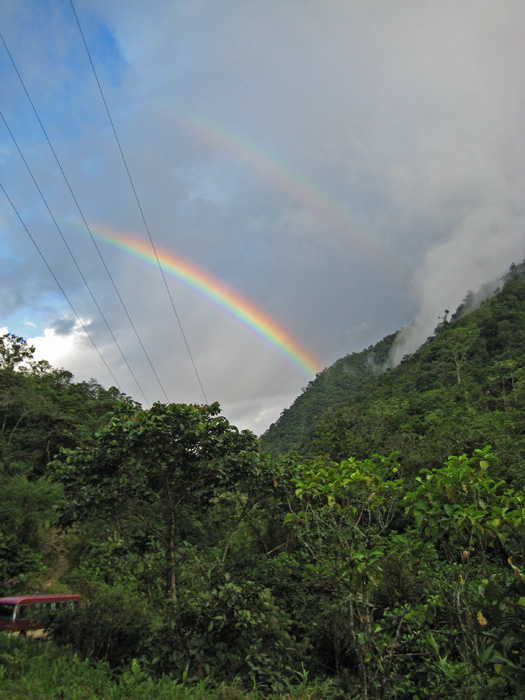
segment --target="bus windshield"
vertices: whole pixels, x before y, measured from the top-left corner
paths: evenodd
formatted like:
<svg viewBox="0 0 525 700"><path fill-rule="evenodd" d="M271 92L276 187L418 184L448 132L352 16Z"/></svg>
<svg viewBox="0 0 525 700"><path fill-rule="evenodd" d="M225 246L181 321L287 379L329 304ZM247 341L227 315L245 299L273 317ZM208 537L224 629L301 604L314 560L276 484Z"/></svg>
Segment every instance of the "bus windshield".
<svg viewBox="0 0 525 700"><path fill-rule="evenodd" d="M15 611L15 605L11 603L0 603L0 620L13 620Z"/></svg>

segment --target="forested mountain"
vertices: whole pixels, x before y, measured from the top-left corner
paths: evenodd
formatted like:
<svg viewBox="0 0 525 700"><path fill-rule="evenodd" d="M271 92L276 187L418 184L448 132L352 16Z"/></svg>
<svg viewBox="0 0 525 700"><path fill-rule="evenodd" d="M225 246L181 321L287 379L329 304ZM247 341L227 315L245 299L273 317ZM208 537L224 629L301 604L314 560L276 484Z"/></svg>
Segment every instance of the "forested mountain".
<svg viewBox="0 0 525 700"><path fill-rule="evenodd" d="M334 411L346 405L366 387L373 383L386 367L390 351L397 334L391 334L375 345L361 352L349 355L335 362L330 368L318 373L316 379L311 381L289 409L284 409L278 421L270 426L261 439L263 449L274 455L283 454L300 448L305 438L315 427L320 417L328 411Z"/></svg>
<svg viewBox="0 0 525 700"><path fill-rule="evenodd" d="M434 333L418 351L407 357L395 368L389 369L388 353L396 336L390 336L365 351L348 356L322 372L269 429L261 438L263 449L275 455L295 450L303 455L324 456L336 461L353 456L363 458L375 453L386 454L399 450L403 462L412 472L422 465L437 466L451 453L470 452L490 441L497 453L516 475L523 472L523 458L525 451L525 264L510 267L499 291L470 313L463 304L452 317L442 319Z"/></svg>
<svg viewBox="0 0 525 700"><path fill-rule="evenodd" d="M192 697L190 687L206 689L194 698L288 698L324 700L443 698L462 700L524 698L525 678L524 626L525 622L525 264L512 267L498 292L467 314L468 301L450 318L442 318L433 335L417 352L389 370L389 358L395 335L360 353L344 357L319 375L261 440L229 424L217 405L156 404L147 410L114 389L105 390L94 381L75 383L70 373L33 360L33 349L21 338L8 334L0 338L0 583L4 595L52 590L80 592L83 605L48 622L53 642L39 666L56 679L61 646L98 664L111 697ZM0 635L0 672L13 698L31 685L35 652Z"/></svg>

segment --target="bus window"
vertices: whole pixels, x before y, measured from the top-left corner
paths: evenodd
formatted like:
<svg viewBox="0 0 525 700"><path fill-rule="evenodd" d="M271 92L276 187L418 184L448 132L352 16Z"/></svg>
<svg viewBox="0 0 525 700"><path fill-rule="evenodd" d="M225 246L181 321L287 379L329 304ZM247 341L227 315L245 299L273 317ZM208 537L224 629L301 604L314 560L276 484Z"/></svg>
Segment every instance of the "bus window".
<svg viewBox="0 0 525 700"><path fill-rule="evenodd" d="M30 612L27 616L33 619L38 620L46 618L51 612L53 603L47 602L39 602L37 603L32 603L31 606Z"/></svg>
<svg viewBox="0 0 525 700"><path fill-rule="evenodd" d="M14 619L15 610L16 606L14 604L4 603L0 603L0 619L10 621Z"/></svg>
<svg viewBox="0 0 525 700"><path fill-rule="evenodd" d="M26 619L30 617L30 608L31 606L26 604L23 604L19 605L18 610L17 619Z"/></svg>

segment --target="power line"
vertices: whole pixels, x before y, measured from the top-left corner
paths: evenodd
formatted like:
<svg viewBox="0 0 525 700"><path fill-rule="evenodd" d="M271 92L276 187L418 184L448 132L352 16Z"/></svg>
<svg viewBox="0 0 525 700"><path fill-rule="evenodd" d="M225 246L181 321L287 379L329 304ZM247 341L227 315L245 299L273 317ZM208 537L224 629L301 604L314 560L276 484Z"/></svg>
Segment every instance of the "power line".
<svg viewBox="0 0 525 700"><path fill-rule="evenodd" d="M43 261L63 295L73 312L79 323L103 362L118 388L122 393L122 388L100 351L71 302L39 247L20 215L16 207L7 193L2 183L0 181L0 187L22 225L35 247Z"/></svg>
<svg viewBox="0 0 525 700"><path fill-rule="evenodd" d="M113 332L110 327L106 318L93 293L91 288L80 267L55 217L52 212L46 199L38 184L30 167L20 148L18 143L11 130L1 110L0 115L20 155L30 175L37 190L47 209L49 214L55 225L88 291L100 314L113 340L145 401L149 406L149 403L132 369Z"/></svg>
<svg viewBox="0 0 525 700"><path fill-rule="evenodd" d="M171 293L148 225L122 148L99 79L82 29L72 0L70 0L71 7L93 72L112 130L118 146L123 162L128 177L146 230L172 307L196 376L206 403L208 402L196 365Z"/></svg>
<svg viewBox="0 0 525 700"><path fill-rule="evenodd" d="M128 319L153 373L162 391L167 402L169 403L169 399L142 341L135 326L124 302L103 257L71 186L45 128L36 109L14 60L9 50L2 34L0 32L0 37L17 75L46 139L77 208L86 228L97 251L103 265Z"/></svg>

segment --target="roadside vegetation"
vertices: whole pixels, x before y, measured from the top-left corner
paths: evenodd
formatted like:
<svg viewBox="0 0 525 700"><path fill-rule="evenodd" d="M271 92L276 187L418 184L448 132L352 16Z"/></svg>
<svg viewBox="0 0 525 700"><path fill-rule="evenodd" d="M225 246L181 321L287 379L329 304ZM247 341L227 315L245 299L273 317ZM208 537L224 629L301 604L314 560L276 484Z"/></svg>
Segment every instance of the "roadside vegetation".
<svg viewBox="0 0 525 700"><path fill-rule="evenodd" d="M322 700L326 697L322 686L298 687L285 695L279 694L266 695L255 690L244 691L234 686L213 687L206 680L195 685L186 686L168 678L152 679L137 661L121 673L115 674L105 661L92 662L48 642L25 640L0 635L0 700L18 700L22 698L34 698L40 700L54 700L61 697L70 700L143 700L150 697L159 700Z"/></svg>
<svg viewBox="0 0 525 700"><path fill-rule="evenodd" d="M33 361L32 350L22 338L7 334L0 341L0 483L4 507L0 511L0 579L4 595L48 591L81 593L83 607L57 616L49 625L50 641L39 643L0 636L0 698L123 698L146 697L219 700L313 700L413 698L502 699L525 697L525 364L525 283L522 266L513 266L500 291L468 314L465 306L440 321L432 338L398 367L385 371L393 337L360 354L346 358L318 376L262 440L229 424L217 405L156 404L147 411L125 396L92 382L75 384L70 373ZM346 392L342 375L353 377L354 389Z"/></svg>

